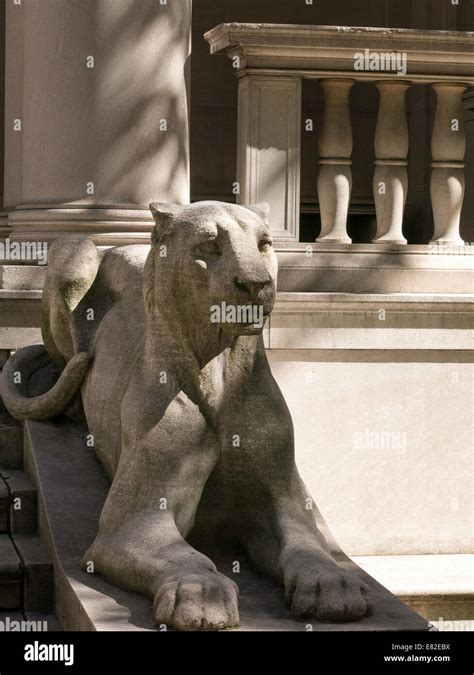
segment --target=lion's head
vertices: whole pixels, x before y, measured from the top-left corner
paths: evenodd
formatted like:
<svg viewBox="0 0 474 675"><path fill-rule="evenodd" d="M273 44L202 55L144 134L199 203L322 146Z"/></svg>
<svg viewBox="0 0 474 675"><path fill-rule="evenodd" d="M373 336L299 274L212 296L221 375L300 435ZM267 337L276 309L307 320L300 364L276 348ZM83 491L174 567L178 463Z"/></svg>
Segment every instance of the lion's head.
<svg viewBox="0 0 474 675"><path fill-rule="evenodd" d="M152 236L154 263L154 303L169 303L161 310L179 312L200 327L214 325L225 333L234 336L260 334L265 322L273 307L276 289L277 263L268 222L268 204L245 207L221 202L207 201L186 206L152 203L150 208L156 223Z"/></svg>

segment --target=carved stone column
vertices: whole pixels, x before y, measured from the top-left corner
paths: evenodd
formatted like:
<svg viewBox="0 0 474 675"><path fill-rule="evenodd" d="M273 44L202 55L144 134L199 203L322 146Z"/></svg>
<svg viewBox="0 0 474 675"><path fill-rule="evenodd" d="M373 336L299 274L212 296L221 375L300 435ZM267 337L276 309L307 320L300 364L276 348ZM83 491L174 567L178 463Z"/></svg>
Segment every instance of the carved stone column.
<svg viewBox="0 0 474 675"><path fill-rule="evenodd" d="M318 195L321 217L321 233L316 241L321 242L350 243L350 239L347 234L347 218L352 187L351 158L353 143L349 104L349 93L354 81L345 79L326 79L321 82L324 93L324 107L322 124L319 139L320 165L317 183Z"/></svg>
<svg viewBox="0 0 474 675"><path fill-rule="evenodd" d="M409 147L409 139L405 103L405 99L408 83L396 80L376 82L380 97L378 116L375 137L375 167L373 185L377 224L377 231L374 242L385 242L401 244L406 244L402 231L403 218L408 186L407 159Z"/></svg>
<svg viewBox="0 0 474 675"><path fill-rule="evenodd" d="M7 67L22 68L14 82L7 72L7 88L23 91L21 109L8 109L20 120L21 128L14 130L13 119L6 120L9 161L6 180L10 204L15 207L8 216L16 240L52 240L64 232L87 233L99 244L116 244L147 240L153 223L148 207L149 200L189 203L188 102L187 82L190 48L191 1L127 0L24 0L20 5L8 2L7 29L13 46L16 31L20 40L13 48L21 50L19 62L7 57Z"/></svg>
<svg viewBox="0 0 474 675"><path fill-rule="evenodd" d="M434 220L434 234L431 242L456 244L463 245L459 230L461 210L464 198L465 183L464 176L464 159L466 148L466 138L463 119L462 98L466 85L459 83L437 83L432 85L437 97L437 107L431 145L432 157L431 196Z"/></svg>

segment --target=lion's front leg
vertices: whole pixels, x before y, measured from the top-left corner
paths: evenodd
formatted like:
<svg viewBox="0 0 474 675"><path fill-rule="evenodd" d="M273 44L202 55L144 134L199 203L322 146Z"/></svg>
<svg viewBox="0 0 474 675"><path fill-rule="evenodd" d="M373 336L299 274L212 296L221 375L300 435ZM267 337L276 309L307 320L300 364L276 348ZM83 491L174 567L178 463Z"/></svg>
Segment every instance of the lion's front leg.
<svg viewBox="0 0 474 675"><path fill-rule="evenodd" d="M204 486L218 456L215 440L198 410L184 397L178 397L168 407L166 413L148 435L135 446L124 447L113 483L101 516L99 533L83 560L83 567L93 561L95 570L117 585L147 594L154 600L155 623L179 630L217 630L238 625L237 586L229 579L218 572L213 562L188 544L185 539L192 526Z"/></svg>
<svg viewBox="0 0 474 675"><path fill-rule="evenodd" d="M314 617L321 621L335 622L356 621L369 611L368 588L358 577L348 573L339 566L331 555L323 533L319 531L310 498L296 468L294 456L294 435L291 417L285 402L275 382L264 364L253 381L252 393L240 407L240 416L227 427L227 435L238 434L240 439L240 450L225 453L223 465L227 480L232 481L234 496L238 508L239 538L255 566L283 583L288 604L297 617Z"/></svg>
<svg viewBox="0 0 474 675"><path fill-rule="evenodd" d="M280 543L279 572L284 585L286 602L294 615L300 618L309 618L313 617L322 622L350 622L359 620L370 612L369 590L366 584L357 576L342 569L330 554L322 533L318 529L312 509L305 508L312 503L296 470L286 505L276 505L279 514L277 518L278 538Z"/></svg>
<svg viewBox="0 0 474 675"><path fill-rule="evenodd" d="M365 583L355 575L347 572L339 566L329 552L322 533L318 530L313 513L307 506L309 498L296 470L284 493L267 493L265 503L261 503L258 526L254 531L251 526L242 540L251 559L257 567L268 572L283 583L286 603L297 618L314 618L323 622L352 622L363 618L370 610L369 590ZM267 523L267 539L262 539L262 519Z"/></svg>
<svg viewBox="0 0 474 675"><path fill-rule="evenodd" d="M174 629L187 631L198 630L218 630L238 625L239 619L237 598L238 588L234 582L218 572L213 562L206 556L191 547L180 534L171 515L152 517L146 513L138 513L125 520L121 527L113 532L101 532L83 559L83 566L86 570L92 561L95 570L116 585L148 595L153 599L155 623Z"/></svg>

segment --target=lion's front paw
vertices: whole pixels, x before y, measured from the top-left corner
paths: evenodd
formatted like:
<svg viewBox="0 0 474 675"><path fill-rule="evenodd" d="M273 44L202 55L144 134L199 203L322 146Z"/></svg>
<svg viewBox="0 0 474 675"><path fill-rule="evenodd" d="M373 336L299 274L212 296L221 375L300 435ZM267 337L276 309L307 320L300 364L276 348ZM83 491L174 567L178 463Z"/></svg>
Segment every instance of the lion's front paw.
<svg viewBox="0 0 474 675"><path fill-rule="evenodd" d="M158 625L164 624L170 628L185 631L203 630L214 631L237 626L239 622L239 618L237 598L238 588L236 584L225 576L215 571L208 574L203 573L189 574L166 580L160 587L155 597L154 606L155 620Z"/></svg>
<svg viewBox="0 0 474 675"><path fill-rule="evenodd" d="M286 600L294 615L301 618L313 617L322 622L346 622L357 621L366 615L370 610L369 595L369 588L357 576L350 574L335 566L334 567L311 572L299 573L285 584Z"/></svg>

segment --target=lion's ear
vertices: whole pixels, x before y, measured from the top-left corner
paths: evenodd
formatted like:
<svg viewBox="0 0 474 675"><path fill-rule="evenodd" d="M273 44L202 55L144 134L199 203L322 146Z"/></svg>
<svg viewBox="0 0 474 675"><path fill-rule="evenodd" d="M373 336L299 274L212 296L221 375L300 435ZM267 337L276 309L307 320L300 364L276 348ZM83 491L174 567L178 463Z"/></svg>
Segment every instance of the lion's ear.
<svg viewBox="0 0 474 675"><path fill-rule="evenodd" d="M172 232L175 219L182 207L173 204L152 202L149 207L156 224L152 234L152 244L157 245L163 236L171 233Z"/></svg>
<svg viewBox="0 0 474 675"><path fill-rule="evenodd" d="M267 224L269 224L270 205L266 202L256 204L248 205L245 207L257 214Z"/></svg>
<svg viewBox="0 0 474 675"><path fill-rule="evenodd" d="M163 203L153 202L149 204L149 208L151 212L156 223L159 225L172 219L181 211L182 207L178 205L167 203Z"/></svg>

